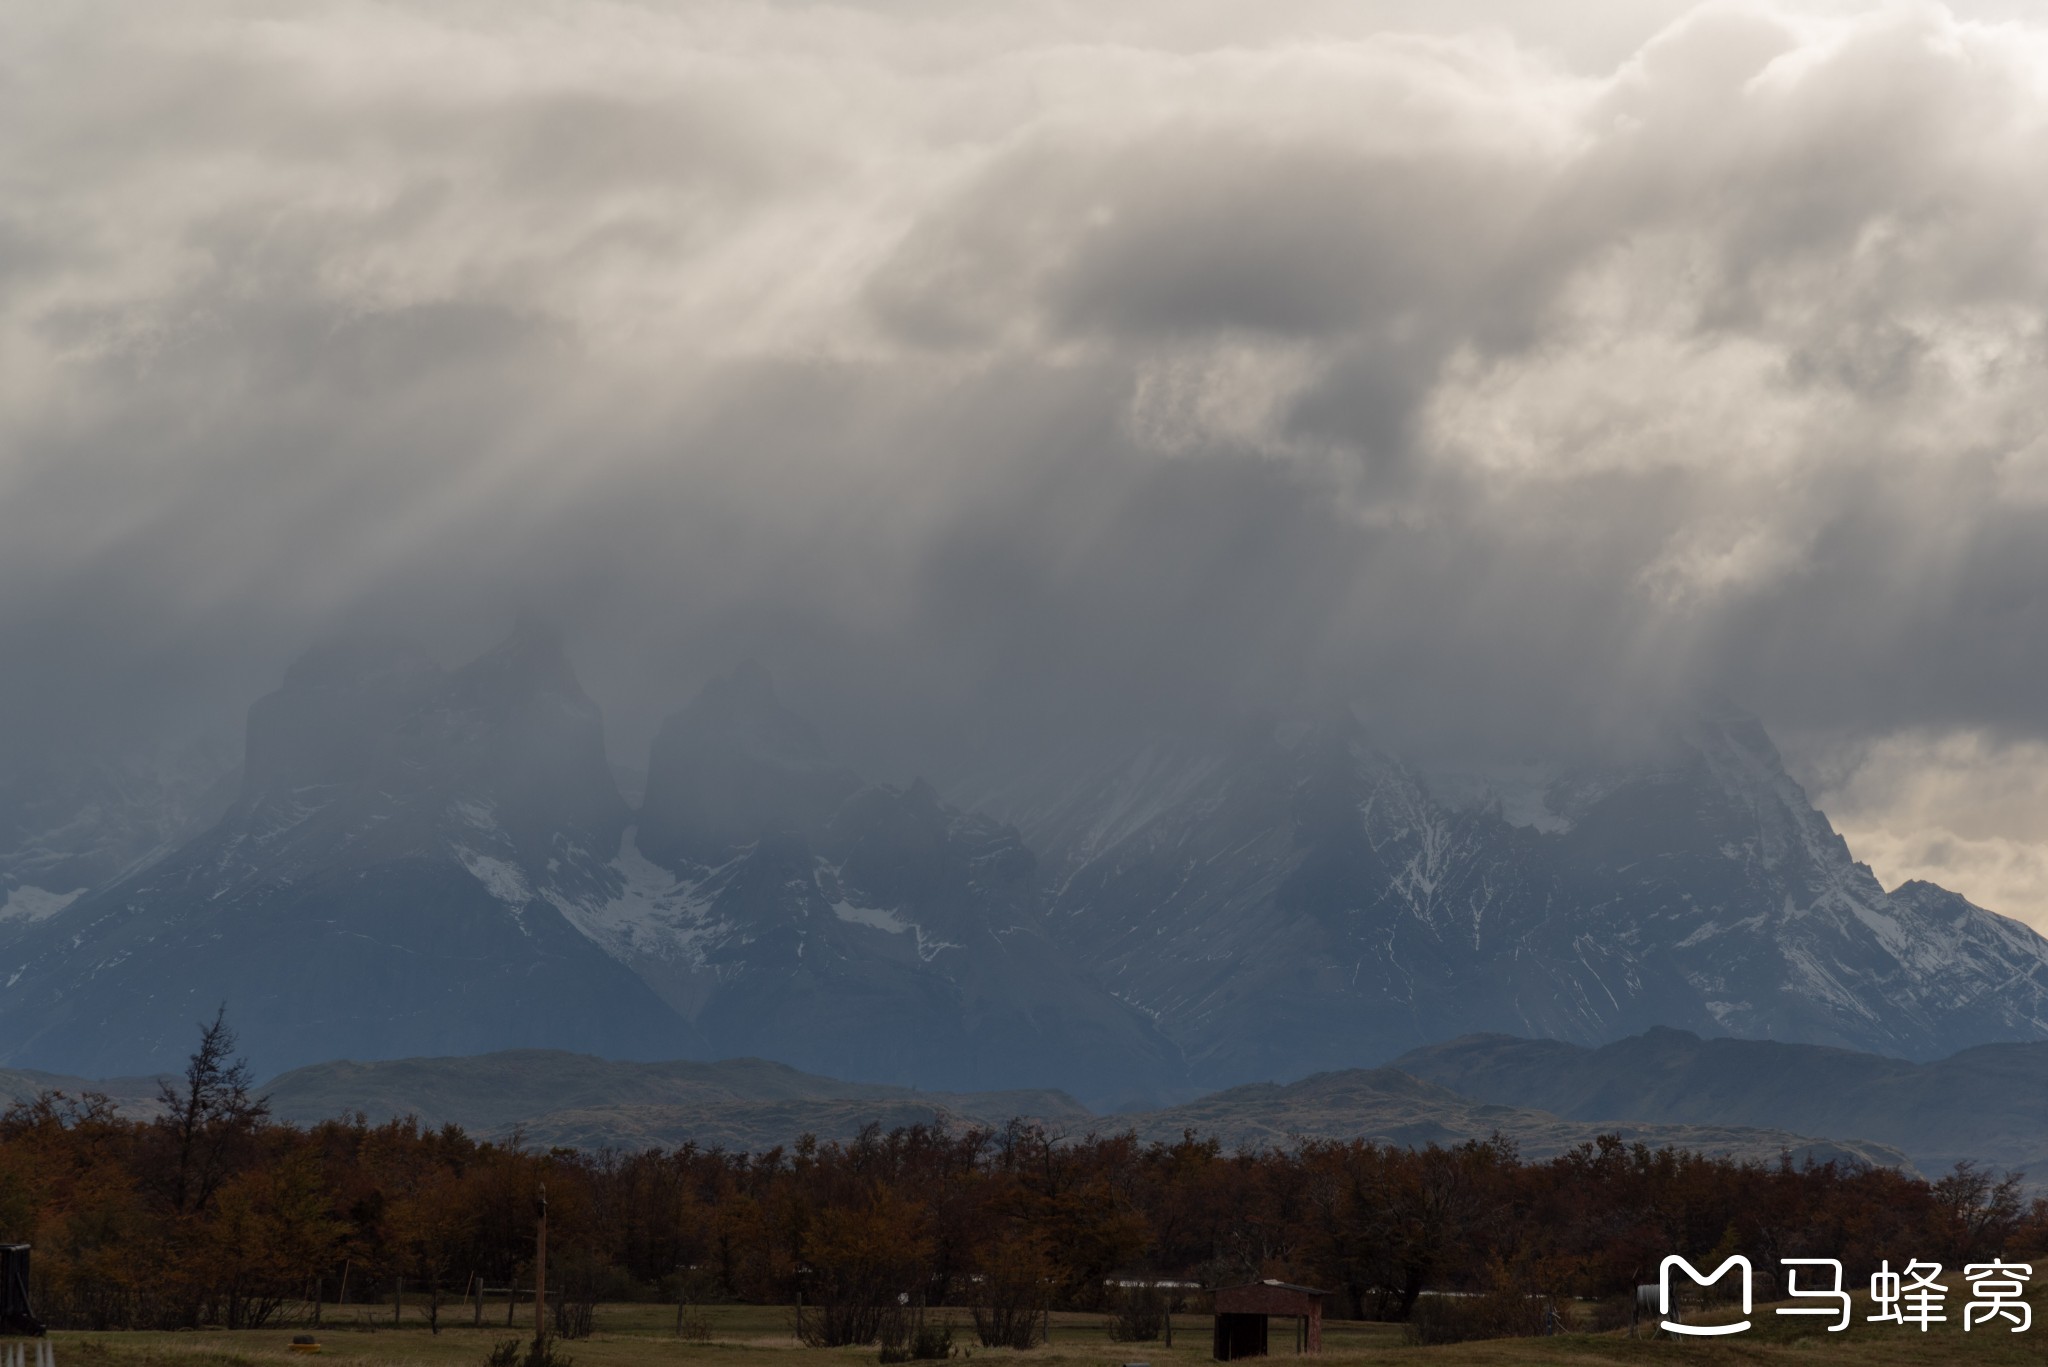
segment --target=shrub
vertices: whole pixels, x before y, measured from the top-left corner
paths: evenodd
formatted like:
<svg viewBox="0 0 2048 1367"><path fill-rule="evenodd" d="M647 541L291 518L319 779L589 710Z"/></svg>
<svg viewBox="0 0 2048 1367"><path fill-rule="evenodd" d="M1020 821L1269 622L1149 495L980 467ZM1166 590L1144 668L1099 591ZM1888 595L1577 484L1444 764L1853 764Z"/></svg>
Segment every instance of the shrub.
<svg viewBox="0 0 2048 1367"><path fill-rule="evenodd" d="M1160 1339L1164 1323L1165 1301L1159 1290L1151 1285L1121 1288L1114 1300L1106 1328L1110 1339L1119 1342L1150 1342Z"/></svg>
<svg viewBox="0 0 2048 1367"><path fill-rule="evenodd" d="M1040 1341L1040 1314L1048 1299L1051 1265L1041 1241L1028 1237L1003 1240L984 1256L978 1300L971 1313L982 1346L1028 1349Z"/></svg>
<svg viewBox="0 0 2048 1367"><path fill-rule="evenodd" d="M515 1338L502 1341L493 1347L487 1357L486 1367L573 1367L573 1358L555 1352L554 1340L538 1337L522 1351L521 1341Z"/></svg>
<svg viewBox="0 0 2048 1367"><path fill-rule="evenodd" d="M890 1306L881 1310L877 1327L877 1336L879 1343L879 1361L883 1364L898 1364L909 1360L907 1341L910 1333L908 1320L900 1306Z"/></svg>
<svg viewBox="0 0 2048 1367"><path fill-rule="evenodd" d="M914 1360L945 1360L952 1355L953 1326L949 1316L936 1322L920 1321L909 1341L909 1357Z"/></svg>
<svg viewBox="0 0 2048 1367"><path fill-rule="evenodd" d="M556 1335L564 1339L586 1339L593 1333L595 1313L595 1294L561 1295L552 1303L552 1310Z"/></svg>
<svg viewBox="0 0 2048 1367"><path fill-rule="evenodd" d="M885 1304L893 1303L901 1288L923 1283L923 1260L931 1250L922 1207L902 1195L879 1188L857 1203L828 1206L819 1211L810 1229L806 1257L809 1269L800 1336L809 1347L837 1347L875 1342L882 1328Z"/></svg>
<svg viewBox="0 0 2048 1367"><path fill-rule="evenodd" d="M947 1360L952 1354L953 1327L950 1318L934 1321L925 1321L921 1309L914 1320L906 1317L899 1308L884 1312L880 1334L879 1361L884 1364L896 1364L911 1361Z"/></svg>

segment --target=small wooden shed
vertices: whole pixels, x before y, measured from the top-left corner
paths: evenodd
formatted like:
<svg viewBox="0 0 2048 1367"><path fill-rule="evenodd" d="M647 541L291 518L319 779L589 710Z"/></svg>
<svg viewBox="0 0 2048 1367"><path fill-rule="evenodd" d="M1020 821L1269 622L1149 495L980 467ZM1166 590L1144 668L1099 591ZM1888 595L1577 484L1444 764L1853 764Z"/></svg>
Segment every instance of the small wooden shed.
<svg viewBox="0 0 2048 1367"><path fill-rule="evenodd" d="M1214 1294L1215 1316L1213 1356L1217 1362L1266 1355L1270 1352L1270 1319L1277 1315L1295 1320L1295 1352L1317 1355L1320 1351L1322 1305L1329 1292L1270 1279L1239 1286L1218 1289Z"/></svg>

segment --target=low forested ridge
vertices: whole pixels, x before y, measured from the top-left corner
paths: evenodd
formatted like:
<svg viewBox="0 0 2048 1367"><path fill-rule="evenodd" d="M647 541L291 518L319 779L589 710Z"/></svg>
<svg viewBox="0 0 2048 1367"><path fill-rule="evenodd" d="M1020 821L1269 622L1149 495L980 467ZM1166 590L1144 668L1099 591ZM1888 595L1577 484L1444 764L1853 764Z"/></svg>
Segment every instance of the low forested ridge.
<svg viewBox="0 0 2048 1367"><path fill-rule="evenodd" d="M300 1310L310 1297L446 1305L475 1283L504 1287L530 1278L537 1206L545 1186L550 1226L550 1281L567 1299L689 1297L812 1305L813 1325L908 1294L932 1305L1102 1306L1113 1278L1162 1277L1219 1285L1270 1275L1332 1288L1340 1316L1403 1317L1424 1290L1524 1290L1604 1297L1651 1276L1663 1256L1841 1257L1851 1278L1865 1278L1881 1259L1936 1258L1948 1265L2048 1243L2048 1202L2023 1203L2017 1177L1998 1180L1965 1164L1938 1182L1855 1164L1744 1163L1604 1139L1542 1162L1522 1161L1507 1140L1418 1149L1328 1141L1236 1154L1191 1132L1174 1142L1143 1142L1131 1134L1064 1135L1025 1122L953 1135L924 1125L750 1154L689 1146L624 1155L475 1140L457 1128L345 1118L305 1127L272 1123L218 1023L154 1119L123 1119L103 1098L47 1093L0 1116L0 1237L34 1243L36 1305L54 1325L87 1328L263 1325Z"/></svg>

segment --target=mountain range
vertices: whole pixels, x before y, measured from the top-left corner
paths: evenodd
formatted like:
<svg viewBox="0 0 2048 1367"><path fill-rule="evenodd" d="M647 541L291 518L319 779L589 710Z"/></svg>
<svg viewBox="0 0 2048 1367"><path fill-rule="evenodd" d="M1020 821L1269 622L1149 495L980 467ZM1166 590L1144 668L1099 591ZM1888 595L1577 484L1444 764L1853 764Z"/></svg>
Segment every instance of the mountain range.
<svg viewBox="0 0 2048 1367"><path fill-rule="evenodd" d="M1939 1060L1917 1062L1828 1047L1761 1040L1705 1039L1686 1031L1658 1028L1595 1048L1497 1035L1472 1036L1413 1051L1392 1065L1409 1074L1486 1103L1541 1108L1567 1120L1765 1126L1811 1135L1851 1136L1905 1152L1922 1171L1934 1175L1965 1159L2048 1177L2048 1042L1979 1045Z"/></svg>
<svg viewBox="0 0 2048 1367"><path fill-rule="evenodd" d="M431 1130L450 1125L503 1142L631 1150L692 1144L754 1153L793 1145L804 1136L845 1142L871 1124L887 1130L916 1124L1000 1130L1014 1120L1039 1123L1058 1136L1132 1132L1145 1142L1177 1142L1188 1130L1234 1149L1288 1148L1301 1140L1365 1140L1404 1147L1509 1138L1526 1158L1543 1159L1610 1134L1635 1142L1766 1162L1842 1161L1910 1169L1914 1161L1895 1146L1854 1138L1818 1138L1770 1123L1678 1122L1651 1117L1620 1121L1562 1117L1537 1107L1484 1102L1393 1067L1318 1074L1291 1084L1251 1084L1161 1109L1098 1116L1059 1090L952 1093L838 1081L761 1060L625 1062L555 1051L517 1050L477 1056L315 1064L287 1072L258 1088L276 1119L303 1125L359 1115L371 1123L408 1118ZM99 1081L0 1071L0 1096L25 1100L47 1090L106 1093L124 1114L146 1119L159 1111L155 1078ZM1862 1081L1854 1072L1841 1074L1851 1090Z"/></svg>
<svg viewBox="0 0 2048 1367"><path fill-rule="evenodd" d="M1685 714L1629 764L1454 778L1426 773L1378 747L1355 715L1055 749L968 801L923 782L871 783L847 768L755 665L716 680L672 715L653 742L638 803L622 797L599 717L552 630L524 619L500 646L452 671L401 640L356 637L315 647L251 708L238 777L117 782L85 767L14 771L0 797L0 1065L90 1076L172 1071L222 1002L260 1074L339 1057L370 1060L548 1048L629 1061L756 1055L819 1074L948 1093L1061 1088L1095 1107L1158 1106L1214 1089L1374 1065L1452 1037L1486 1032L1601 1046L1655 1026L1928 1060L1991 1043L2048 1039L2048 941L1928 883L1885 891L1788 775L1762 726L1725 706Z"/></svg>

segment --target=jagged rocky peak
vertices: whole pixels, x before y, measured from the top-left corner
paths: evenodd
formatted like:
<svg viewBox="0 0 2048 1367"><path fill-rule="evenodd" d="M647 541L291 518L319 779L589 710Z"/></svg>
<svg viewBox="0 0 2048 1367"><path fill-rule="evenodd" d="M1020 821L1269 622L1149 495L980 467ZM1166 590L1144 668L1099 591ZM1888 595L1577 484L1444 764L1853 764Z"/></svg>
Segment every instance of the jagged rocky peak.
<svg viewBox="0 0 2048 1367"><path fill-rule="evenodd" d="M1035 858L1015 829L983 815L967 813L942 803L935 789L921 777L906 787L884 784L872 785L847 798L833 818L823 840L832 857L839 861L843 879L875 900L893 905L924 906L975 884L989 891L1028 888L1036 868Z"/></svg>
<svg viewBox="0 0 2048 1367"><path fill-rule="evenodd" d="M450 672L412 646L386 638L333 641L306 654L250 713L249 791L218 823L131 880L105 887L22 932L9 946L26 989L0 998L0 1037L82 1071L148 1071L181 1057L191 1016L227 1000L260 1067L273 1068L339 1054L367 1057L459 1053L511 1044L664 1055L699 1048L697 1037L633 972L572 926L560 908L609 903L622 889L612 865L629 814L612 781L598 711L578 685L557 636L526 619L497 648Z"/></svg>
<svg viewBox="0 0 2048 1367"><path fill-rule="evenodd" d="M333 639L310 648L288 667L281 688L251 705L247 724L244 779L245 794L350 782L369 773L386 738L408 716L427 703L447 682L441 666L411 642L390 635L355 635Z"/></svg>
<svg viewBox="0 0 2048 1367"><path fill-rule="evenodd" d="M1854 863L1845 844L1786 769L1777 748L1759 720L1728 702L1716 698L1684 711L1665 722L1650 751L1631 762L1576 775L1552 792L1553 804L1576 825L1632 832L1631 839L1652 839L1778 869L1789 864L1809 869L1849 870ZM1862 893L1880 897L1881 891L1872 880Z"/></svg>
<svg viewBox="0 0 2048 1367"><path fill-rule="evenodd" d="M1759 820L1782 822L1789 813L1811 810L1806 794L1787 772L1774 742L1756 718L1724 700L1714 699L1674 713L1639 734L1613 740L1611 748L1599 756L1566 762L1525 759L1482 766L1431 766L1429 786L1454 807L1483 806L1498 800L1508 820L1555 834L1571 829L1604 807L1606 818L1639 807L1645 793L1691 794L1671 801L1733 805Z"/></svg>
<svg viewBox="0 0 2048 1367"><path fill-rule="evenodd" d="M743 757L764 767L798 771L824 770L836 767L813 726L784 705L765 666L750 658L726 675L712 679L689 704L668 719L662 736L684 753L719 752Z"/></svg>
<svg viewBox="0 0 2048 1367"><path fill-rule="evenodd" d="M1918 879L1908 879L1888 894L1893 899L1924 911L1958 913L1975 906L1960 894L1927 881Z"/></svg>
<svg viewBox="0 0 2048 1367"><path fill-rule="evenodd" d="M576 679L558 633L532 616L522 616L504 642L457 670L447 671L412 642L392 636L345 636L314 647L288 668L283 685L250 708L244 796L252 802L288 798L299 804L313 791L354 791L364 802L454 801L544 841L557 828L589 833L612 849L627 816L605 757L601 716Z"/></svg>
<svg viewBox="0 0 2048 1367"><path fill-rule="evenodd" d="M455 682L468 699L481 706L515 714L543 704L580 719L595 719L597 708L584 692L570 662L560 628L534 612L522 611L516 618L508 637L501 643L455 673Z"/></svg>
<svg viewBox="0 0 2048 1367"><path fill-rule="evenodd" d="M531 614L521 614L505 641L451 674L441 695L401 730L409 758L447 779L458 779L486 793L515 834L538 841L569 834L589 838L608 857L629 817L606 755L600 710L583 690L570 663L559 630Z"/></svg>
<svg viewBox="0 0 2048 1367"><path fill-rule="evenodd" d="M857 777L833 760L812 725L783 705L764 667L751 660L725 676L710 681L692 702L666 720L651 749L645 802L640 815L639 847L662 862L716 863L737 848L769 835L820 833L840 803L860 786Z"/></svg>
<svg viewBox="0 0 2048 1367"><path fill-rule="evenodd" d="M830 823L830 843L834 846L865 842L890 846L908 853L936 851L946 841L949 813L942 805L934 788L920 777L906 787L880 783L864 788L845 801Z"/></svg>

